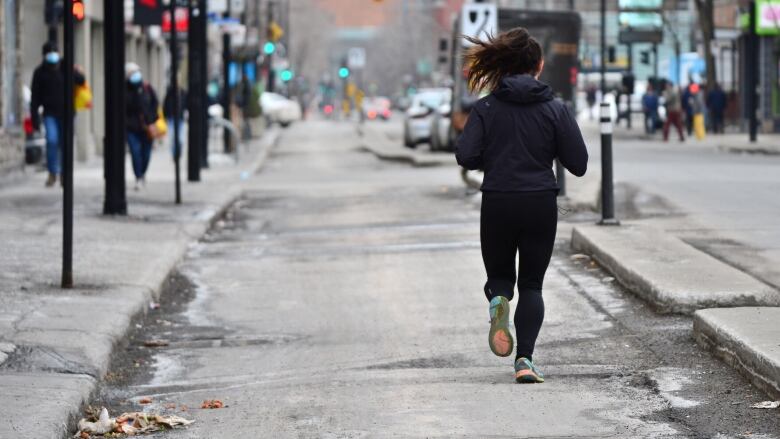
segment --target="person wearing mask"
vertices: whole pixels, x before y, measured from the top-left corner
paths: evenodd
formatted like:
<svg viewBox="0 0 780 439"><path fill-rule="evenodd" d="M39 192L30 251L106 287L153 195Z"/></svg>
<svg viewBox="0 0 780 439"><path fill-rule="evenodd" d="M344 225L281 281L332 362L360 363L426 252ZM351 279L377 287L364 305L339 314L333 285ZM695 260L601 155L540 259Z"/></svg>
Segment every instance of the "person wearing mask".
<svg viewBox="0 0 780 439"><path fill-rule="evenodd" d="M34 131L40 131L41 119L39 112L41 107L43 108L43 125L45 130L46 148L46 163L48 175L45 185L49 188L55 184L60 174L60 156L63 143L62 129L65 111L64 82L64 68L60 61L61 58L55 43L47 42L42 46L43 61L34 71L32 76L30 110L32 123ZM80 69L74 68L74 85L83 85L86 79Z"/></svg>
<svg viewBox="0 0 780 439"><path fill-rule="evenodd" d="M158 117L157 109L159 104L156 94L152 86L143 80L143 75L139 66L134 63L127 63L126 68L126 122L127 140L131 155L134 174L136 178L135 190L139 190L141 186L145 185L145 174L149 165L154 137L153 127Z"/></svg>
<svg viewBox="0 0 780 439"><path fill-rule="evenodd" d="M484 41L467 37L474 45L465 55L469 88L474 92L489 91L488 95L476 102L472 108L463 132L456 142L457 163L469 170L484 169L480 233L482 254L487 276L484 292L489 302L490 328L488 340L492 353L503 357L512 355L514 342L509 327L510 300L515 296L514 289L517 285L517 304L514 318L517 347L514 364L516 383L542 383L545 379L533 360L535 344L544 319L543 280L552 255L557 226L557 196L559 189L552 167L556 157L573 175L582 176L587 170L588 152L573 113L563 102L555 98L550 86L538 80L544 66L542 47L524 28L515 28ZM514 265L519 253L519 266Z"/></svg>
<svg viewBox="0 0 780 439"><path fill-rule="evenodd" d="M724 133L724 114L727 103L727 97L719 83L715 83L712 89L708 92L706 100L712 123L712 131L715 133Z"/></svg>
<svg viewBox="0 0 780 439"><path fill-rule="evenodd" d="M651 135L655 134L658 118L659 99L654 90L652 85L648 84L646 92L642 98L642 105L645 118L645 133Z"/></svg>
<svg viewBox="0 0 780 439"><path fill-rule="evenodd" d="M173 88L170 84L167 88L163 103L163 113L168 125L170 128L168 133L171 145L172 154L175 158L176 155L181 153L181 137L178 145L174 145L174 134L173 130L174 122L174 116L176 113L174 106L174 93ZM184 113L187 106L187 96L186 92L183 88L179 87L179 109L178 116L180 137L183 130Z"/></svg>
<svg viewBox="0 0 780 439"><path fill-rule="evenodd" d="M682 105L679 90L670 82L666 84L666 88L663 95L665 103L666 113L666 120L663 126L663 138L665 142L668 141L669 131L670 125L674 125L678 132L680 141L683 142L685 139L683 132L682 119Z"/></svg>

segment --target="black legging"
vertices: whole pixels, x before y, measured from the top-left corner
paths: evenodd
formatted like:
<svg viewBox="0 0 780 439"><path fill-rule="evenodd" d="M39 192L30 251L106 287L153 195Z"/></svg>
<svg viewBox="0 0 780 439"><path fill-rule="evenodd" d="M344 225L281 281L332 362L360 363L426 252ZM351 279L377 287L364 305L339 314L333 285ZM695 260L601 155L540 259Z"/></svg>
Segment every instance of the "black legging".
<svg viewBox="0 0 780 439"><path fill-rule="evenodd" d="M544 318L544 304L542 296L543 279L552 255L557 226L557 204L555 190L534 192L484 192L482 197L481 218L481 248L488 279L485 285L485 293L489 301L496 296L504 296L509 300L513 299L515 282L518 289L518 300L514 317L516 332L517 357L532 359L535 343ZM515 258L519 252L519 263L516 271Z"/></svg>

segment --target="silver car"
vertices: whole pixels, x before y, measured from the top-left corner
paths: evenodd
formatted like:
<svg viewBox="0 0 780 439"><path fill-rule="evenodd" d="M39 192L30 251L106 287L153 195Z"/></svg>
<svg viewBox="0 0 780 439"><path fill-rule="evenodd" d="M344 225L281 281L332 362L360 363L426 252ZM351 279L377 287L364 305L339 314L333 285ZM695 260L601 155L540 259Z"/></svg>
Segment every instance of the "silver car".
<svg viewBox="0 0 780 439"><path fill-rule="evenodd" d="M429 142L431 137L431 127L434 114L442 105L449 102L451 98L451 89L447 88L429 88L425 89L421 89L412 98L411 104L404 114L403 137L405 146L413 148L420 143Z"/></svg>

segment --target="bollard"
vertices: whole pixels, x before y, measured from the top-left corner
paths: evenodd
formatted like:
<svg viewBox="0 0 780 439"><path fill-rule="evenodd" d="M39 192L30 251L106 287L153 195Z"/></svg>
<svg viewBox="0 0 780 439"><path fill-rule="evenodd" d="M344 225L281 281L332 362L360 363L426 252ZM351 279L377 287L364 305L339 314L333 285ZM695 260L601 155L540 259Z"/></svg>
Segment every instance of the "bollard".
<svg viewBox="0 0 780 439"><path fill-rule="evenodd" d="M600 106L601 158L602 177L601 186L602 190L601 195L601 205L602 217L598 224L601 225L620 225L619 221L615 218L614 211L613 161L612 156L612 134L613 130L610 111L610 105L606 102L602 102Z"/></svg>

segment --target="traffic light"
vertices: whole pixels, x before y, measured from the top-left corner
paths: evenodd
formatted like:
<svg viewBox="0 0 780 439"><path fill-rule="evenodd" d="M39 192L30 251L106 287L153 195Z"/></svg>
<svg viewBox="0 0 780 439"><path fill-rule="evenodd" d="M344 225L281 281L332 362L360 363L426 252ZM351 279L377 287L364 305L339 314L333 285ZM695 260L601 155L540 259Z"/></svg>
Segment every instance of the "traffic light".
<svg viewBox="0 0 780 439"><path fill-rule="evenodd" d="M615 46L609 46L608 49L608 58L607 56L608 63L615 63L616 59L616 50Z"/></svg>
<svg viewBox="0 0 780 439"><path fill-rule="evenodd" d="M630 94L628 95L634 94L635 84L635 76L631 73L625 73L622 78L622 83L625 93Z"/></svg>
<svg viewBox="0 0 780 439"><path fill-rule="evenodd" d="M275 45L273 42L269 41L264 44L263 49L264 54L269 55L273 54L275 51Z"/></svg>
<svg viewBox="0 0 780 439"><path fill-rule="evenodd" d="M644 51L640 52L640 61L642 64L649 65L650 63L650 52L648 51Z"/></svg>
<svg viewBox="0 0 780 439"><path fill-rule="evenodd" d="M294 75L293 71L289 69L284 69L280 74L280 79L284 82L288 82L293 79Z"/></svg>
<svg viewBox="0 0 780 439"><path fill-rule="evenodd" d="M350 73L349 67L343 66L339 68L338 73L339 77L343 79L345 79L349 77Z"/></svg>
<svg viewBox="0 0 780 439"><path fill-rule="evenodd" d="M83 21L85 17L85 8L83 0L72 0L72 13L75 20L79 22Z"/></svg>

